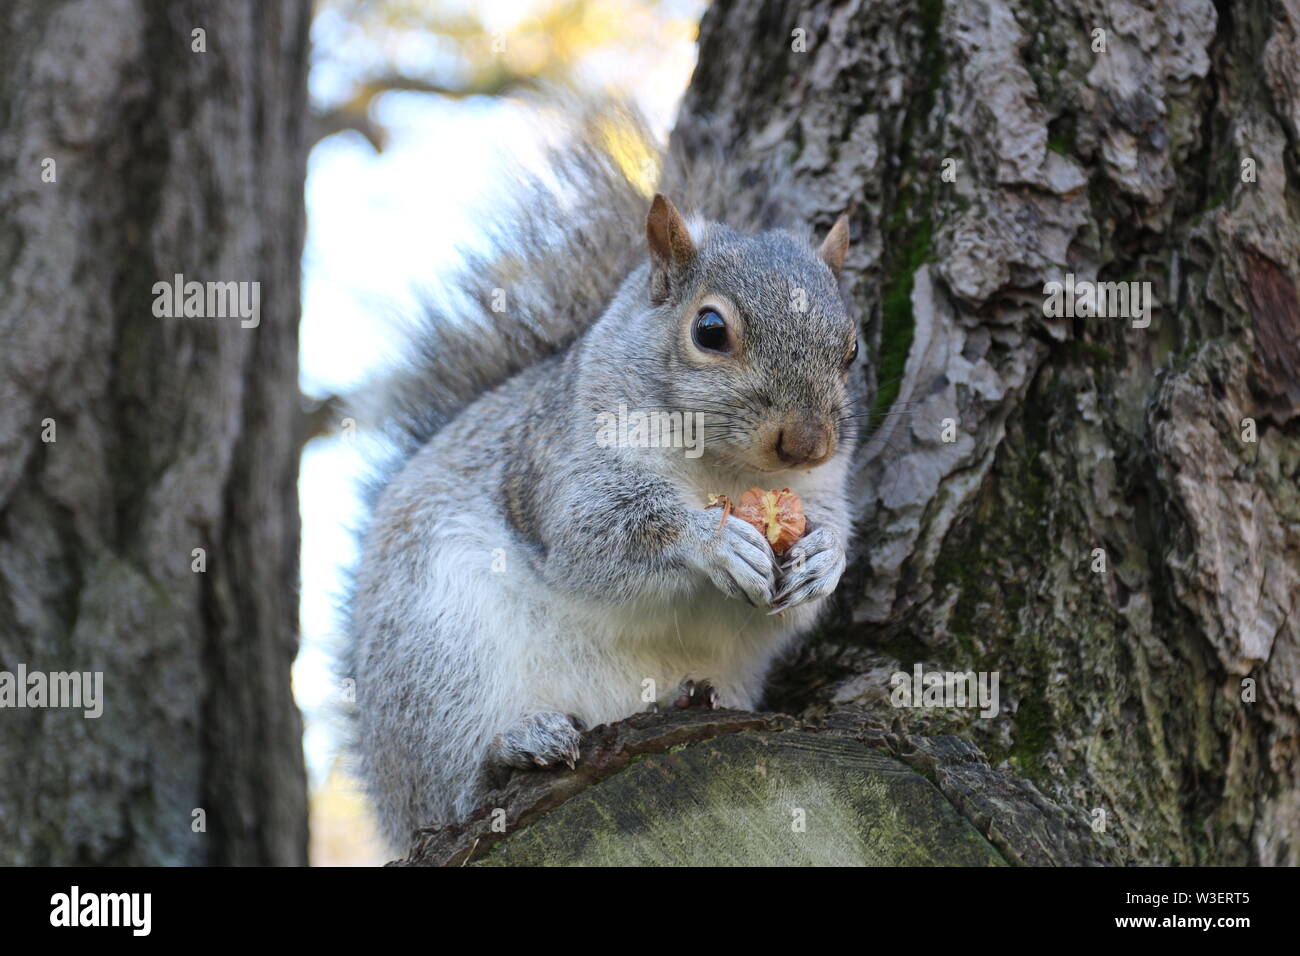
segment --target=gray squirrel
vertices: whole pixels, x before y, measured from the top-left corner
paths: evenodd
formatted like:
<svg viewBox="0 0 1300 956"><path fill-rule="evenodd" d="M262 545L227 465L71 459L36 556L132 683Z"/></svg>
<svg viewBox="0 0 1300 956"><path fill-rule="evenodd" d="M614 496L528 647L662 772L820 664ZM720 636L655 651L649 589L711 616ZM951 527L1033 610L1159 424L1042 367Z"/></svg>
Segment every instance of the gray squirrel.
<svg viewBox="0 0 1300 956"><path fill-rule="evenodd" d="M648 203L603 145L574 143L507 217L494 256L475 260L461 283L473 305L430 314L416 355L390 385L379 415L401 438L397 463L379 483L348 608L351 634L342 670L356 682L354 743L359 769L387 838L403 848L418 827L461 820L476 809L497 767L549 768L574 764L582 730L671 700L753 710L773 660L813 626L845 569L849 523L846 493L856 423L858 326L848 315L836 282L850 242L848 216L842 214L820 243L780 229L747 234L699 217L686 218L661 194ZM754 526L707 506L712 493L738 497L749 487L792 489L802 500L808 523L805 535L781 561ZM608 440L599 423L636 410L665 422L658 444ZM701 421L694 453L683 433ZM583 204L561 201L566 186Z"/></svg>

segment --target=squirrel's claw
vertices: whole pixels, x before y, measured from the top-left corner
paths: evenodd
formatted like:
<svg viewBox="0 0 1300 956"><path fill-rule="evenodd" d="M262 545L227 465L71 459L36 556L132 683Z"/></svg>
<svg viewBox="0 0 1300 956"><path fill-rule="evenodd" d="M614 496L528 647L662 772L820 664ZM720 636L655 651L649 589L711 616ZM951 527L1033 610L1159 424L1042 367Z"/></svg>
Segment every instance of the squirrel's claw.
<svg viewBox="0 0 1300 956"><path fill-rule="evenodd" d="M718 691L710 681L706 680L697 681L687 678L682 681L669 698L670 705L678 709L699 708L712 710L718 708Z"/></svg>
<svg viewBox="0 0 1300 956"><path fill-rule="evenodd" d="M846 566L846 557L837 537L827 530L819 529L803 539L791 553L793 557L781 567L781 581L768 611L769 615L778 614L792 607L827 596L833 592Z"/></svg>
<svg viewBox="0 0 1300 956"><path fill-rule="evenodd" d="M579 718L554 712L539 712L526 716L518 721L508 730L496 737L493 742L492 757L496 763L525 769L534 768L550 769L562 763L574 770L580 755L581 730L586 726Z"/></svg>

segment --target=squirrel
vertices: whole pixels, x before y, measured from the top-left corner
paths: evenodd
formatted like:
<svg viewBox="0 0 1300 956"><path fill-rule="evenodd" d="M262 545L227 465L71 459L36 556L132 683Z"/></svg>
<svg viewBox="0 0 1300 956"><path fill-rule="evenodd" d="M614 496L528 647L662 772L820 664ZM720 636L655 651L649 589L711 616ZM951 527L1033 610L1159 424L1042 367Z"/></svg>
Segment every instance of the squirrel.
<svg viewBox="0 0 1300 956"><path fill-rule="evenodd" d="M780 229L745 233L699 216L684 217L664 194L649 202L594 136L572 145L506 220L497 256L474 261L462 284L474 307L430 313L415 357L392 382L380 417L401 436L397 464L379 481L349 602L350 639L343 668L355 681L354 750L385 835L401 847L419 827L462 820L474 811L499 769L574 766L583 729L668 703L755 709L774 659L813 627L846 567L849 465L856 434L858 323L849 316L837 282L849 245L849 215L840 215L821 242ZM753 526L708 504L711 493L737 497L750 486L792 489L803 502L808 528L783 560ZM659 448L602 439L598 422L622 409L665 415ZM699 420L700 451L687 454L678 431ZM577 209L559 198L565 183L584 199Z"/></svg>

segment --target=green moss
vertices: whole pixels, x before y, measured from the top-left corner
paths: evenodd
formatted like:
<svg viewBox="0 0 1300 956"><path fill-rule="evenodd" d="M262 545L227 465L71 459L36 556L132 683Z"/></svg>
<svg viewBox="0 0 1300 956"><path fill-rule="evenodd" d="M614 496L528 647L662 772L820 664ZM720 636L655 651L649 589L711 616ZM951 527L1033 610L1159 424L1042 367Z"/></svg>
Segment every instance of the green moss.
<svg viewBox="0 0 1300 956"><path fill-rule="evenodd" d="M1024 587L989 576L986 570L1007 555L1032 546L1043 537L1051 489L1040 459L1043 449L1040 443L1027 437L1046 435L1046 421L1026 421L1023 432L1018 429L1009 435L1000 461L981 490L974 524L960 523L950 531L932 569L936 593L942 597L954 585L959 591L947 621L962 656L979 666L991 649L1003 646L1028 599ZM1032 403L1027 403L1026 419L1033 414ZM977 537L970 528L981 529Z"/></svg>
<svg viewBox="0 0 1300 956"><path fill-rule="evenodd" d="M881 327L879 351L876 356L878 388L872 410L871 422L877 422L889 411L898 395L914 330L911 298L916 270L932 258L934 195L922 184L931 182L938 171L915 169L918 158L914 147L918 129L932 111L944 74L944 61L940 31L944 7L943 0L923 0L919 8L922 31L922 73L927 82L905 115L899 139L900 186L894 198L893 208L885 223L885 278L881 293Z"/></svg>
<svg viewBox="0 0 1300 956"><path fill-rule="evenodd" d="M1076 360L1089 367L1094 368L1113 365L1115 358L1114 351L1111 347L1098 343L1084 341L1075 339L1068 345L1069 349Z"/></svg>
<svg viewBox="0 0 1300 956"><path fill-rule="evenodd" d="M1006 865L1006 859L928 780L908 766L857 741L789 732L732 734L667 755L656 755L593 785L518 832L482 862L489 865L705 866L740 865L937 866ZM807 828L792 827L795 809Z"/></svg>
<svg viewBox="0 0 1300 956"><path fill-rule="evenodd" d="M1062 387L1041 378L1018 414L1023 418L1009 422L1007 437L992 471L978 493L973 510L949 530L932 569L936 601L952 601L945 620L954 645L942 655L947 665L1001 671L1003 693L1014 696L1018 704L1009 746L993 736L980 738L993 763L1008 760L1035 782L1048 782L1042 755L1052 746L1055 719L1046 691L1043 640L1022 613L1035 599L1030 583L988 572L1003 562L1047 549L1046 537L1053 492L1042 459L1050 424L1048 418Z"/></svg>
<svg viewBox="0 0 1300 956"><path fill-rule="evenodd" d="M933 96L943 78L944 60L941 45L940 27L942 23L944 0L921 0L919 5L921 22L924 33L924 43L925 73L929 86L927 91L928 107L933 101Z"/></svg>
<svg viewBox="0 0 1300 956"><path fill-rule="evenodd" d="M910 633L898 633L887 637L877 638L871 643L874 648L898 661L902 669L910 671L915 664L932 660L935 652Z"/></svg>
<svg viewBox="0 0 1300 956"><path fill-rule="evenodd" d="M1050 707L1043 693L1039 690L1032 689L1020 698L1014 720L1013 742L1006 755L1011 764L1031 779L1040 781L1047 775L1041 761L1042 755L1051 743L1052 735L1052 720ZM1029 688L1039 688L1042 682L1035 680L1028 683Z"/></svg>
<svg viewBox="0 0 1300 956"><path fill-rule="evenodd" d="M878 359L878 379L880 386L874 406L875 418L887 412L897 398L915 325L911 302L916 270L931 258L932 226L927 220L904 232L899 264L882 289L882 311L880 353Z"/></svg>
<svg viewBox="0 0 1300 956"><path fill-rule="evenodd" d="M1066 113L1049 122L1048 133L1047 149L1065 156L1074 156L1077 150L1077 144L1075 124L1072 114Z"/></svg>
<svg viewBox="0 0 1300 956"><path fill-rule="evenodd" d="M949 619L949 626L963 651L974 660L974 642L970 635L977 625L976 615L982 576L975 571L980 564L975 552L964 547L955 540L958 536L954 536L954 540L946 543L934 565L933 576L936 593L941 595L954 585L958 590L958 597Z"/></svg>

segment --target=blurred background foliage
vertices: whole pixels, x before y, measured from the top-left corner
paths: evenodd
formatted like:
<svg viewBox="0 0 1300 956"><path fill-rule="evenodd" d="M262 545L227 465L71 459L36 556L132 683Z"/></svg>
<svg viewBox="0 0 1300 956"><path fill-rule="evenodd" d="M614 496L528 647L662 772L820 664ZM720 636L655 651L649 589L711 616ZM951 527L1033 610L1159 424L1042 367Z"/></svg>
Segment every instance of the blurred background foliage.
<svg viewBox="0 0 1300 956"><path fill-rule="evenodd" d="M628 85L642 78L652 81L657 70L695 40L701 3L690 0L557 0L550 2L439 3L428 0L318 0L314 29L313 82L316 139L344 130L357 130L379 151L386 145L385 130L376 123L372 108L377 98L392 92L418 93L448 98L497 97L550 85L629 90Z"/></svg>

